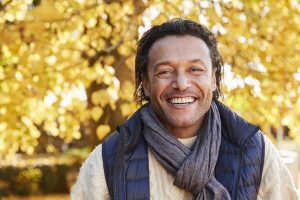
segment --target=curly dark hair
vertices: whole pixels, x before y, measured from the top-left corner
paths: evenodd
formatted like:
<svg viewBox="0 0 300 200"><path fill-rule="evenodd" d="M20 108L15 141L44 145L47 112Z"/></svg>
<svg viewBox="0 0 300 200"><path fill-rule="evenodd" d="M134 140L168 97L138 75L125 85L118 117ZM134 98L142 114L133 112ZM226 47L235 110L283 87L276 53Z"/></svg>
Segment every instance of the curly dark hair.
<svg viewBox="0 0 300 200"><path fill-rule="evenodd" d="M205 42L209 49L213 67L216 71L215 72L217 89L213 93L213 99L217 99L223 95L221 91L221 81L222 75L223 61L221 56L217 48L217 41L213 33L205 27L193 21L184 19L176 18L159 25L153 27L146 32L144 34L138 43L136 59L135 60L135 76L136 80L135 91L135 98L140 105L151 100L145 95L142 84L142 78L147 76L148 54L151 47L156 41L164 37L172 35L179 35L177 36L189 35L197 37L201 39Z"/></svg>

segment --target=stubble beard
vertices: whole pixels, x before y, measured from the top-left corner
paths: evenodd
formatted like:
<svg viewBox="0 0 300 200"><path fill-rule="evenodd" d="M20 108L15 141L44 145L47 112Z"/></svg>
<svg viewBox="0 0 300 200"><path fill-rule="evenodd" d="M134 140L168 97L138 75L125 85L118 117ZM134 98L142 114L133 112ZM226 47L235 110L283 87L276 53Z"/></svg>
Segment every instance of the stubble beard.
<svg viewBox="0 0 300 200"><path fill-rule="evenodd" d="M179 128L181 129L190 127L203 120L205 115L210 108L210 107L212 100L212 95L209 95L203 103L204 104L199 103L199 109L190 114L191 116L186 119L180 119L180 116L174 116L162 109L158 110L156 110L154 109L156 115L162 124L168 129L168 127L171 128Z"/></svg>

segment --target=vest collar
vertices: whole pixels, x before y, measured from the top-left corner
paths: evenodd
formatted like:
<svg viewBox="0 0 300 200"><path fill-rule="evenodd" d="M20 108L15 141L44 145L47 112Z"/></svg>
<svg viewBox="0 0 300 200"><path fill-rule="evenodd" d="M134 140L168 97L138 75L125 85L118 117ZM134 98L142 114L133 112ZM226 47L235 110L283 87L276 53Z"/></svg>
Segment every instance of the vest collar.
<svg viewBox="0 0 300 200"><path fill-rule="evenodd" d="M246 120L239 116L234 112L226 106L220 102L216 100L214 100L216 103L219 110L221 120L222 128L222 135L227 138L233 143L239 146L244 146L248 139L249 138L259 131L259 127L248 122Z"/></svg>

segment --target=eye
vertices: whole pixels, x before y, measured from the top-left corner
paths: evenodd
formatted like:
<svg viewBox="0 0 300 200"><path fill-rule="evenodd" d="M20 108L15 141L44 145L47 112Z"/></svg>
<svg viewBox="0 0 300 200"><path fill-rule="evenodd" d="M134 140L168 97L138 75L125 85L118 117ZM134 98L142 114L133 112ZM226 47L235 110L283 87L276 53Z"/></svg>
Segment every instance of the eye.
<svg viewBox="0 0 300 200"><path fill-rule="evenodd" d="M163 71L162 71L157 74L161 74L160 75L172 73L171 71L167 70Z"/></svg>
<svg viewBox="0 0 300 200"><path fill-rule="evenodd" d="M192 66L191 68L191 72L199 73L203 73L205 71L203 67L196 66Z"/></svg>
<svg viewBox="0 0 300 200"><path fill-rule="evenodd" d="M171 70L162 70L158 72L154 75L157 77L162 78L166 78L172 75L173 73L173 71Z"/></svg>

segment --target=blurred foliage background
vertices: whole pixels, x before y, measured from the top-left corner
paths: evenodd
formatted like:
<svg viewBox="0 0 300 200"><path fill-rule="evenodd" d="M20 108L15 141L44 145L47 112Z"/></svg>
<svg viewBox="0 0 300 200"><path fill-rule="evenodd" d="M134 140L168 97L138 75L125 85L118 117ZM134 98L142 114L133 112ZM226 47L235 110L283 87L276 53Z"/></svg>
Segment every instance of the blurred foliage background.
<svg viewBox="0 0 300 200"><path fill-rule="evenodd" d="M67 162L69 166L80 165L94 146L100 143L119 124L128 118L138 107L133 98L134 88L134 62L137 42L141 35L152 26L176 17L191 19L207 26L218 38L220 50L225 62L223 80L224 103L248 120L261 126L266 134L271 134L270 127L274 129L284 126L289 130L289 136L300 144L300 35L300 2L296 0L224 0L220 1L200 0L68 0L0 0L0 161L0 168L11 166L22 168L28 165L41 166L49 164L59 165ZM41 168L27 169L15 175L14 181L25 182L29 179L40 181L44 175ZM32 156L38 157L39 161L31 161ZM26 161L24 165L20 159L20 154ZM37 186L33 184L31 190L35 192ZM47 159L52 155L56 159Z"/></svg>

